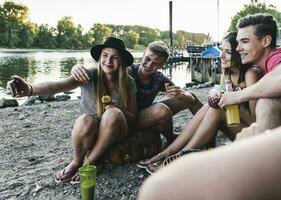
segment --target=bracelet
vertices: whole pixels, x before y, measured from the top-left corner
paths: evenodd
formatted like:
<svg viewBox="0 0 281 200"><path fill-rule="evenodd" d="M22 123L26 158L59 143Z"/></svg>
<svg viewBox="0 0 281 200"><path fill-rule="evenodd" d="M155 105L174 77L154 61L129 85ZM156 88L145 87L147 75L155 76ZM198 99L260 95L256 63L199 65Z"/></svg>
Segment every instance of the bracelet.
<svg viewBox="0 0 281 200"><path fill-rule="evenodd" d="M30 92L28 96L28 97L32 96L33 92L33 88L32 85L29 84L28 86L30 87Z"/></svg>

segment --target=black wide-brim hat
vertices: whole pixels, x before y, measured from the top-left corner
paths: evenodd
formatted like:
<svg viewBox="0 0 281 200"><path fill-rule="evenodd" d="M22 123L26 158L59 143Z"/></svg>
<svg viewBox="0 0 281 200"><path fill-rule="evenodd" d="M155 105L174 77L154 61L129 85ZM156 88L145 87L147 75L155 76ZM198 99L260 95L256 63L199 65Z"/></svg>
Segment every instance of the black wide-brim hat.
<svg viewBox="0 0 281 200"><path fill-rule="evenodd" d="M122 58L122 61L125 67L129 66L133 64L134 59L132 55L129 51L126 50L124 43L121 39L119 39L112 37L108 37L103 44L93 46L91 49L91 55L94 59L95 61L99 61L100 56L103 49L107 47L117 49Z"/></svg>

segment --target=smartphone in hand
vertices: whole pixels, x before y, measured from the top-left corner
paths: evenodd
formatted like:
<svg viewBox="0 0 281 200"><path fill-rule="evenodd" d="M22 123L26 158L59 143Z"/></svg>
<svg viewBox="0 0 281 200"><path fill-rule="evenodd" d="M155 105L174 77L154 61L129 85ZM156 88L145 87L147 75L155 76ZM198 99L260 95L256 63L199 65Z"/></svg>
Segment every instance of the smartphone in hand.
<svg viewBox="0 0 281 200"><path fill-rule="evenodd" d="M170 86L168 82L167 83L166 81L165 86L166 91L167 91L169 86Z"/></svg>
<svg viewBox="0 0 281 200"><path fill-rule="evenodd" d="M17 84L15 80L11 80L7 82L7 85L11 92L11 94L14 98L18 93L19 92L18 89Z"/></svg>

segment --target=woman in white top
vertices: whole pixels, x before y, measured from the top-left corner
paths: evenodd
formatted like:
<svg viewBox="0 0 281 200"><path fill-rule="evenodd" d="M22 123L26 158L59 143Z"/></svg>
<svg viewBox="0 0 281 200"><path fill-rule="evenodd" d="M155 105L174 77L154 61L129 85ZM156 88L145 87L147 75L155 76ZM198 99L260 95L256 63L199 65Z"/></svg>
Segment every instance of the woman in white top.
<svg viewBox="0 0 281 200"><path fill-rule="evenodd" d="M91 55L98 63L98 68L89 72L91 75L91 80L85 84L75 80L72 76L58 81L48 82L44 82L30 85L19 76L12 76L16 83L20 92L17 97L36 95L49 95L64 91L71 90L81 85L81 115L75 122L72 132L73 160L62 170L53 176L56 182L64 182L68 181L79 182L79 177L77 174L78 168L83 165L84 160L91 164L96 164L97 162L109 147L113 144L124 140L128 134L129 126L135 123L137 110L136 105L136 88L134 80L127 74L126 67L133 63L133 56L126 49L122 40L110 36L103 44L93 46L91 50ZM108 104L103 104L102 99L105 95L111 96L112 101ZM7 93L12 92L8 89Z"/></svg>

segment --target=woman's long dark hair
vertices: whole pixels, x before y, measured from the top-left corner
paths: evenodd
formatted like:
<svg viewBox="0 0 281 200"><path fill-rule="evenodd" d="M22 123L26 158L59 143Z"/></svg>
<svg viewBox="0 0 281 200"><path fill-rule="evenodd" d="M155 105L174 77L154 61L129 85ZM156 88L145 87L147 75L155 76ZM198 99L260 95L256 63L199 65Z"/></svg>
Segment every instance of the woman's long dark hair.
<svg viewBox="0 0 281 200"><path fill-rule="evenodd" d="M251 67L248 65L243 65L241 62L241 57L239 53L236 49L238 45L238 43L236 39L237 35L237 32L230 32L222 39L225 40L230 43L231 47L231 64L230 68L225 69L225 75L229 75L229 79L230 77L232 72L231 68L237 68L239 71L240 72L239 75L238 83L240 83L244 81L245 79L245 75L246 71Z"/></svg>

